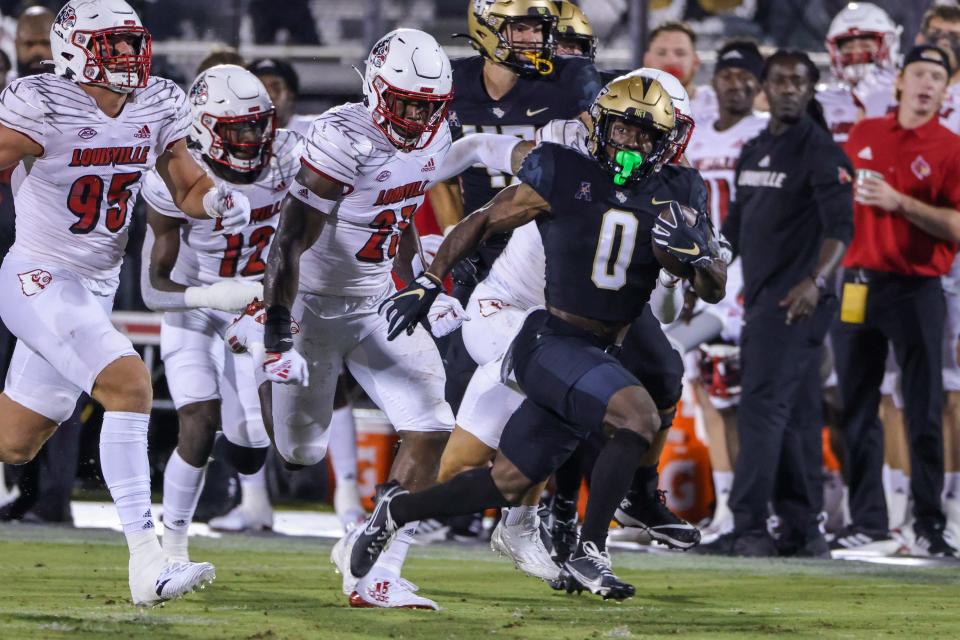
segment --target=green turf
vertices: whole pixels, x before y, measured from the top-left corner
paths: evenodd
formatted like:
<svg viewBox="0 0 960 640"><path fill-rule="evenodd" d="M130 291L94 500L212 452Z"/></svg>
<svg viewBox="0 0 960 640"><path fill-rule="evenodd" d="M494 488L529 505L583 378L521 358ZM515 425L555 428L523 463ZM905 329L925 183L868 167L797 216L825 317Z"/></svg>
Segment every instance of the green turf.
<svg viewBox="0 0 960 640"><path fill-rule="evenodd" d="M471 640L475 638L612 638L670 636L740 638L750 636L960 638L960 568L899 568L843 562L797 562L714 559L681 554L614 553L618 573L638 586L638 597L621 604L552 592L543 583L525 577L483 547L434 546L413 548L406 573L445 608L442 612L349 610L339 590L339 581L327 559L330 542L276 537L228 537L221 540L201 539L192 542L193 556L216 563L219 578L212 588L164 606L140 612L127 603L126 550L118 533L6 525L0 528L0 638L250 638L391 638Z"/></svg>

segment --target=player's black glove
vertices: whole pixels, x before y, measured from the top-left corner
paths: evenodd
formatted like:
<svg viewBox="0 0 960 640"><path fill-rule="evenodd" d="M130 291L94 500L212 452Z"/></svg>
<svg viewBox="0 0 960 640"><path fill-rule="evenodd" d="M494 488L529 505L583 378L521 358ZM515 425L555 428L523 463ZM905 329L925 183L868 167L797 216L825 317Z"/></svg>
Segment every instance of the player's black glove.
<svg viewBox="0 0 960 640"><path fill-rule="evenodd" d="M383 313L386 308L386 318L388 322L388 340L392 341L404 331L409 335L413 333L417 323L426 317L434 301L442 291L441 282L434 276L428 273L424 273L402 290L392 295L380 305L378 312Z"/></svg>
<svg viewBox="0 0 960 640"><path fill-rule="evenodd" d="M464 287L473 288L479 283L479 268L481 257L476 253L463 259L454 266L451 272L451 277L455 283Z"/></svg>
<svg viewBox="0 0 960 640"><path fill-rule="evenodd" d="M676 201L670 201L669 210L659 214L653 229L653 241L682 263L697 267L705 267L718 257L719 248L713 226L708 215L683 206Z"/></svg>

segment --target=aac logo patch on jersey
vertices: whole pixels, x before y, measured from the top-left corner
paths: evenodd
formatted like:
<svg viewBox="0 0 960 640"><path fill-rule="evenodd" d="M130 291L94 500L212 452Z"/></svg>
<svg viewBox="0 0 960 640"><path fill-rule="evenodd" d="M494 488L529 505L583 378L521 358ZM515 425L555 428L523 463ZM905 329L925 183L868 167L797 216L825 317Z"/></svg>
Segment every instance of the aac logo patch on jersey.
<svg viewBox="0 0 960 640"><path fill-rule="evenodd" d="M25 296L33 296L43 291L48 285L52 283L52 275L47 271L40 269L34 269L34 270L18 274L21 284L22 290Z"/></svg>
<svg viewBox="0 0 960 640"><path fill-rule="evenodd" d="M591 186L591 182L585 181L580 183L581 184L577 192L574 197L578 200L584 200L590 202L592 201Z"/></svg>

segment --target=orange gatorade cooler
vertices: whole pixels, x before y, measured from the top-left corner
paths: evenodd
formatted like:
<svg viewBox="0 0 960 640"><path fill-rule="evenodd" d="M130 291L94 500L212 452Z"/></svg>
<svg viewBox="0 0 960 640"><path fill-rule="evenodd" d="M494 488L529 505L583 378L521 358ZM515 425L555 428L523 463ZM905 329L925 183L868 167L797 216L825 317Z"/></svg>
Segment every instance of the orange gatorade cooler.
<svg viewBox="0 0 960 640"><path fill-rule="evenodd" d="M692 415L686 415L682 406L678 406L677 414L669 433L668 440L661 455L659 468L660 482L660 489L666 491L667 505L674 513L691 522L695 523L711 515L711 507L715 498L714 494L709 456L706 446L696 436Z"/></svg>
<svg viewBox="0 0 960 640"><path fill-rule="evenodd" d="M354 409L358 445L357 460L357 476L358 486L364 508L371 512L374 506L373 501L376 486L387 481L399 438L384 414L377 409Z"/></svg>

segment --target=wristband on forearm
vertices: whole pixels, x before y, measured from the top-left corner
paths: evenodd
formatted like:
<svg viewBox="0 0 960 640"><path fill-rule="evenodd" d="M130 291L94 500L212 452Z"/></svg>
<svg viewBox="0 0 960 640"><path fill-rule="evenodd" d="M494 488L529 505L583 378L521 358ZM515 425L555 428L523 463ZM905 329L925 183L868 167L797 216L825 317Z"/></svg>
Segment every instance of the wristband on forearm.
<svg viewBox="0 0 960 640"><path fill-rule="evenodd" d="M291 349L293 345L291 326L291 317L289 309L282 305L272 305L267 309L264 330L264 346L266 351L282 353Z"/></svg>

